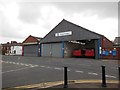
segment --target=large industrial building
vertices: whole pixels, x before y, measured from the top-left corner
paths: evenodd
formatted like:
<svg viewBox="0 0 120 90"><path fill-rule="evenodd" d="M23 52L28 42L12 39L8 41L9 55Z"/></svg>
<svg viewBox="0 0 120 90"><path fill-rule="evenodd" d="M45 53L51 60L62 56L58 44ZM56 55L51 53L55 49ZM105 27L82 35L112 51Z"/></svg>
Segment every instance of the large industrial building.
<svg viewBox="0 0 120 90"><path fill-rule="evenodd" d="M108 39L104 36L89 30L75 24L68 21L64 19L55 27L40 41L41 45L41 56L56 57L63 57L61 58L67 57L71 57L74 55L72 54L74 50L85 50L81 52L83 56L88 55L89 58L90 53L89 55L85 53L89 53L89 50L93 50L94 51L93 58L97 59L104 58L109 58L109 55L112 55L113 45L113 43Z"/></svg>
<svg viewBox="0 0 120 90"><path fill-rule="evenodd" d="M61 57L59 58L74 57L90 58L99 59L120 59L120 37L116 37L113 43L112 41L111 41L103 35L97 33L89 30L73 23L63 19L60 23L51 30L44 38L36 37L31 35L26 38L21 45L21 43L14 44L16 43L14 42L10 42L13 44L8 43L4 44L2 44L2 50L3 54L9 55L10 54L14 54L19 50L15 48L22 47L22 49L20 53L21 54L24 56L33 56L52 57Z"/></svg>

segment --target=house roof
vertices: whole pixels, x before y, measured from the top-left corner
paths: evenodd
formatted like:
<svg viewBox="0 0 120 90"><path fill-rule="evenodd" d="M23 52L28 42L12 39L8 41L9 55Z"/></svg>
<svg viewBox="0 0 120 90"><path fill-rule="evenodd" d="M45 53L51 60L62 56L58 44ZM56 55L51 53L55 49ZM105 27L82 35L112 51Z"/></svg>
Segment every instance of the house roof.
<svg viewBox="0 0 120 90"><path fill-rule="evenodd" d="M4 46L22 46L24 44L20 43L5 43L0 45Z"/></svg>
<svg viewBox="0 0 120 90"><path fill-rule="evenodd" d="M38 42L36 43L41 42L39 41L43 38L39 37L38 37L30 35L22 42L25 43L29 43Z"/></svg>
<svg viewBox="0 0 120 90"><path fill-rule="evenodd" d="M73 23L68 21L64 19L60 22L60 23L51 30L40 42L42 43L53 42L67 41L72 40L82 40L93 39L97 39L101 37L102 36L104 35L102 35L97 33L89 30ZM61 37L55 37L56 32L57 33L66 32L69 31L73 32L72 33L72 35Z"/></svg>
<svg viewBox="0 0 120 90"><path fill-rule="evenodd" d="M116 37L114 41L113 40L114 45L119 45L120 47L120 37Z"/></svg>

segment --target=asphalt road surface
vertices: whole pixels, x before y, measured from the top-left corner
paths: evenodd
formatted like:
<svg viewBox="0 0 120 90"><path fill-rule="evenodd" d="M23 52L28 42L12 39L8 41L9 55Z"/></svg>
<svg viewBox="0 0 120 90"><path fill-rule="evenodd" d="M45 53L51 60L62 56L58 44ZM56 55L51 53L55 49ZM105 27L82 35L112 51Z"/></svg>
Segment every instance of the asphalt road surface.
<svg viewBox="0 0 120 90"><path fill-rule="evenodd" d="M41 57L34 57L16 56L3 56L1 61L0 62L1 64L2 62L2 86L3 88L19 86L24 85L41 83L46 82L59 81L63 81L63 69L65 66L68 67L68 79L71 80L101 80L101 67L102 65L106 66L106 74L107 80L118 80L118 61L116 60L100 60L77 58L63 58L65 59L59 58Z"/></svg>

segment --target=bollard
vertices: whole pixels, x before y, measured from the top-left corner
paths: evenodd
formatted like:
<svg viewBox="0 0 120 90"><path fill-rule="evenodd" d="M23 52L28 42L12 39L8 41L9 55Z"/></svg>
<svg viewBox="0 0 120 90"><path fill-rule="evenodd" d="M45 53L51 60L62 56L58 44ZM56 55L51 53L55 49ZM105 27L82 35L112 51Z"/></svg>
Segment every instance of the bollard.
<svg viewBox="0 0 120 90"><path fill-rule="evenodd" d="M64 88L68 88L68 84L67 75L67 67L64 67Z"/></svg>
<svg viewBox="0 0 120 90"><path fill-rule="evenodd" d="M108 87L106 85L106 81L105 70L105 66L102 66L102 87Z"/></svg>
<svg viewBox="0 0 120 90"><path fill-rule="evenodd" d="M118 68L118 72L119 76L118 74L119 79L119 83L118 87L120 88L120 65Z"/></svg>

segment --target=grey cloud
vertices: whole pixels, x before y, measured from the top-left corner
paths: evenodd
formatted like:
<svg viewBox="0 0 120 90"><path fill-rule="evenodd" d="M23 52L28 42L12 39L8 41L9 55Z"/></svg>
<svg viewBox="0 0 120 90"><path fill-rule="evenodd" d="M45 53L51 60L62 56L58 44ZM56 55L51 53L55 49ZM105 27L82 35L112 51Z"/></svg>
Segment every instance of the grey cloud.
<svg viewBox="0 0 120 90"><path fill-rule="evenodd" d="M14 29L16 28L11 27L11 26L4 16L1 14L0 17L1 21L0 22L0 31L2 36L8 38L22 38L23 37L21 33L18 32L20 32L20 28Z"/></svg>
<svg viewBox="0 0 120 90"><path fill-rule="evenodd" d="M20 10L19 15L19 19L23 21L23 22L30 23L36 23L38 18L40 17L40 9L39 8L40 4L35 3L31 3L26 2L22 3L19 3Z"/></svg>
<svg viewBox="0 0 120 90"><path fill-rule="evenodd" d="M44 2L21 2L23 3L19 3L20 8L19 19L23 21L23 22L32 23L36 23L38 18L40 18L41 17L40 12L40 8L41 8L40 6L48 5L52 5L57 7L58 9L62 10L65 14L66 15L72 15L74 13L83 13L81 12L85 13L86 16L88 14L89 16L88 12L86 14L86 11L89 11L91 12L90 15L98 15L100 19L101 17L101 19L104 18L109 18L107 17L117 18L118 16L118 3L116 2L54 2L56 3L52 2L48 3L49 2L44 3L46 2L42 3Z"/></svg>
<svg viewBox="0 0 120 90"><path fill-rule="evenodd" d="M104 18L108 17L117 18L118 16L118 3L116 2L65 2L67 3L63 2L65 3L54 3L57 7L63 10L68 14L71 14L76 12L79 13L80 12L84 12L88 10L92 11L93 14L98 14L100 18Z"/></svg>

